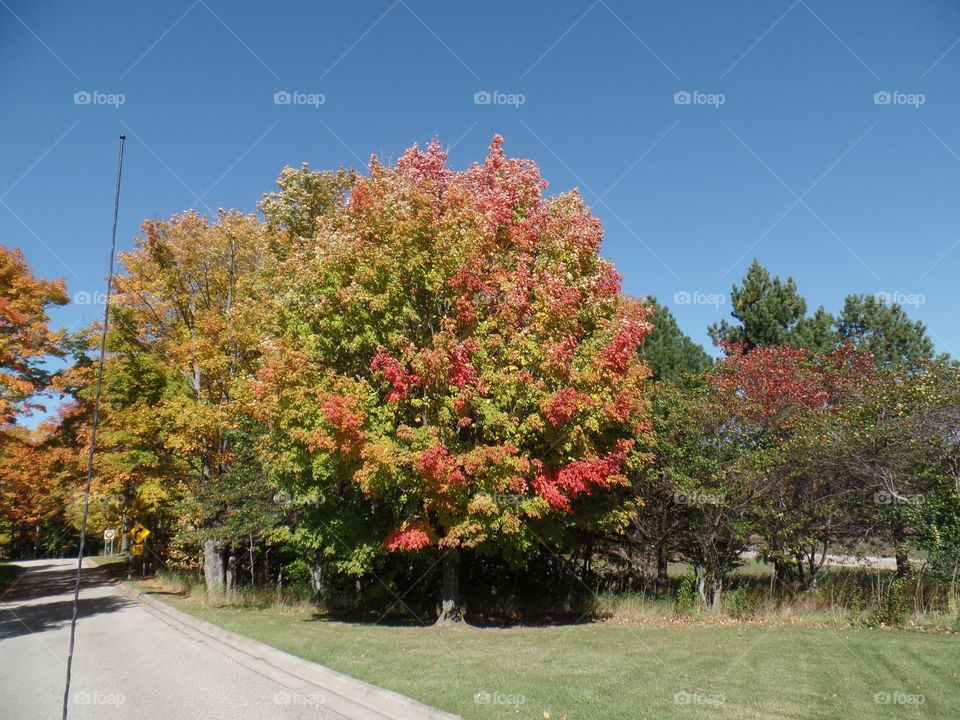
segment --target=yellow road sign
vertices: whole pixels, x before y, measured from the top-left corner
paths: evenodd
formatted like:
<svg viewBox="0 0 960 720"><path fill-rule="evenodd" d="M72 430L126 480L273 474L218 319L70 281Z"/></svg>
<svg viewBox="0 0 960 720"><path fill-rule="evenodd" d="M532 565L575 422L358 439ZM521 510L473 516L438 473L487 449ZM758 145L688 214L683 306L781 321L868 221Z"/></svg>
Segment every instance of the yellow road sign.
<svg viewBox="0 0 960 720"><path fill-rule="evenodd" d="M137 543L131 546L132 550L132 556L142 556L144 551L144 547L142 543Z"/></svg>
<svg viewBox="0 0 960 720"><path fill-rule="evenodd" d="M143 543L151 533L151 531L141 524L137 522L128 532L128 536L136 543Z"/></svg>

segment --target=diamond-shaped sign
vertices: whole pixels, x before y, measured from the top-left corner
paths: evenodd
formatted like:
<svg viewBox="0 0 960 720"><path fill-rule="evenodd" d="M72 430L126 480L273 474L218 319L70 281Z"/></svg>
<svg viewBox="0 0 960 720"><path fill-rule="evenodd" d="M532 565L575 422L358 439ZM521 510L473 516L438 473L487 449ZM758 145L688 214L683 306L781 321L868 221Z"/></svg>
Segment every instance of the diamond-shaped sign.
<svg viewBox="0 0 960 720"><path fill-rule="evenodd" d="M151 534L151 531L141 524L137 523L127 533L130 538L137 544L143 543L147 537Z"/></svg>

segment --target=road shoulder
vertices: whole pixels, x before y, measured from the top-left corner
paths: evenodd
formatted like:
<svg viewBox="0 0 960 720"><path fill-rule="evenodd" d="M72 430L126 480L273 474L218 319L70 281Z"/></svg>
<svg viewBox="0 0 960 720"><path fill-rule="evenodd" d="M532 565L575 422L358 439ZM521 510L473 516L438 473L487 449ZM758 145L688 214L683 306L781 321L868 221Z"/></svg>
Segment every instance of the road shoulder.
<svg viewBox="0 0 960 720"><path fill-rule="evenodd" d="M381 688L294 656L272 647L187 614L117 578L109 578L118 591L139 604L157 619L230 658L239 664L285 687L291 694L291 702L321 702L324 709L354 720L462 720L459 716L436 709L395 692ZM96 568L91 562L87 567Z"/></svg>

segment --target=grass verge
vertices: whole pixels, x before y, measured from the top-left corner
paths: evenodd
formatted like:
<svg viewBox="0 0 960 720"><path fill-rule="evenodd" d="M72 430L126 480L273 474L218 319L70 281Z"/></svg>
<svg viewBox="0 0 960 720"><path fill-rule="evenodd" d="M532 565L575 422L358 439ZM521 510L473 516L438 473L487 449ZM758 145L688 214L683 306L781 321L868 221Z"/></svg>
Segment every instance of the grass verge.
<svg viewBox="0 0 960 720"><path fill-rule="evenodd" d="M208 602L198 595L183 597L169 590L160 597L186 612L288 652L473 720L508 718L594 720L665 718L796 719L905 718L954 720L960 716L960 645L955 634L808 626L790 621L755 623L678 620L668 624L642 624L626 619L579 625L493 629L441 629L338 622L321 616L302 606L239 606ZM162 592L160 584L147 582L143 589Z"/></svg>

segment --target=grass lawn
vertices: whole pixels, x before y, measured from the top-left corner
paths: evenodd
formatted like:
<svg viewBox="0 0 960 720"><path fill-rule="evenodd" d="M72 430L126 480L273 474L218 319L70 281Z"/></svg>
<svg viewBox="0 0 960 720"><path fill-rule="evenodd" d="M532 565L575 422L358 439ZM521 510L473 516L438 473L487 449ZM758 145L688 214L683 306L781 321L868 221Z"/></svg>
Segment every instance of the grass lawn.
<svg viewBox="0 0 960 720"><path fill-rule="evenodd" d="M453 630L345 623L316 617L307 609L219 607L164 594L161 598L201 618L297 655L473 720L504 718L598 720L715 718L879 720L890 718L960 718L960 638L956 635L887 630L819 628L786 624L694 623L651 626L613 622L567 626Z"/></svg>

